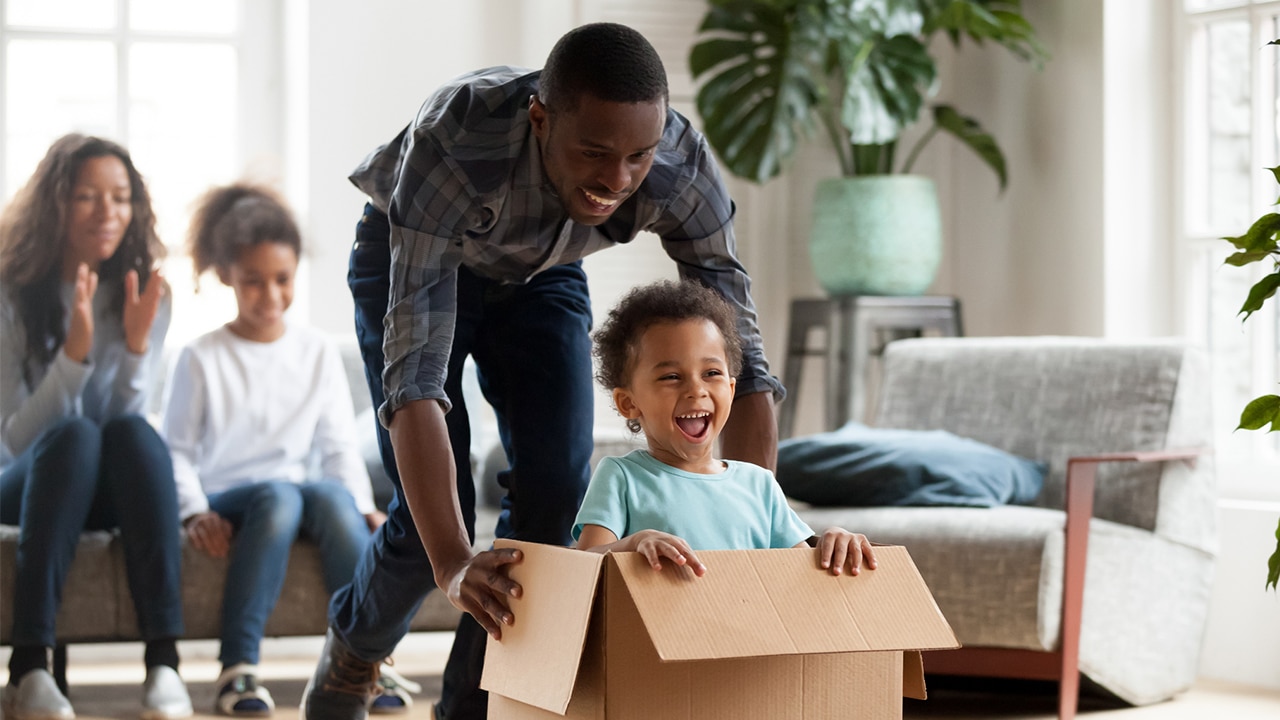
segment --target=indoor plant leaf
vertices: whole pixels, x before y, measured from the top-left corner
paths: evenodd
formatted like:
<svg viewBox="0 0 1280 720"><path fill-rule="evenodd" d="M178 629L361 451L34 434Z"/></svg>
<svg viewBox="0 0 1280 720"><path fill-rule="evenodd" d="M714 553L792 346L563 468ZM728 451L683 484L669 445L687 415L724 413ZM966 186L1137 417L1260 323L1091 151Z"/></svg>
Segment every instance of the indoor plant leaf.
<svg viewBox="0 0 1280 720"><path fill-rule="evenodd" d="M1247 320L1250 315L1260 309L1265 301L1274 295L1276 291L1280 286L1280 272L1268 275L1256 283L1251 289L1247 299L1238 314L1246 315L1242 320Z"/></svg>
<svg viewBox="0 0 1280 720"><path fill-rule="evenodd" d="M1280 430L1280 396L1274 395L1267 395L1256 398L1249 403L1242 412L1238 429L1257 430L1271 423L1271 431Z"/></svg>
<svg viewBox="0 0 1280 720"><path fill-rule="evenodd" d="M841 119L855 144L883 144L897 140L905 127L917 120L927 92L931 92L936 76L936 67L925 45L913 36L898 35L875 43L867 57L849 77L841 112Z"/></svg>
<svg viewBox="0 0 1280 720"><path fill-rule="evenodd" d="M1276 248L1276 235L1280 230L1280 214L1274 213L1268 213L1256 220L1246 233L1240 236L1223 238L1241 250L1252 251Z"/></svg>
<svg viewBox="0 0 1280 720"><path fill-rule="evenodd" d="M1271 555L1268 561L1268 566L1269 570L1266 585L1263 587L1275 590L1280 582L1280 524L1277 525L1276 536L1277 543L1275 552Z"/></svg>
<svg viewBox="0 0 1280 720"><path fill-rule="evenodd" d="M934 118L938 127L950 133L975 152L997 174L1002 192L1007 184L1007 176L1004 156L991 135L984 130L976 120L960 115L952 106L940 105L934 108Z"/></svg>
<svg viewBox="0 0 1280 720"><path fill-rule="evenodd" d="M697 106L704 121L704 133L732 173L761 183L777 175L797 144L799 135L810 125L812 112L823 92L810 70L822 53L822 32L819 22L802 20L808 13L760 0L732 0L711 6L699 31L705 38L692 48L689 65L695 77L708 76L697 93Z"/></svg>

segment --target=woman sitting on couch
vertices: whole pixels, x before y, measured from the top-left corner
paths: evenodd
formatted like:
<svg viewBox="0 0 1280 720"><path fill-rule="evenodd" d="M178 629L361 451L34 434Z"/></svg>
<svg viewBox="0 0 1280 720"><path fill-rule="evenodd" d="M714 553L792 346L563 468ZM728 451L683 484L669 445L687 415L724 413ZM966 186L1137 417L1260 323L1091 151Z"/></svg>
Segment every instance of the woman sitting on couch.
<svg viewBox="0 0 1280 720"><path fill-rule="evenodd" d="M187 690L177 671L176 639L183 633L177 505L171 460L165 443L141 415L170 319L165 283L154 265L162 253L146 186L124 148L108 140L72 134L55 141L33 176L0 216L0 466L0 523L19 526L9 683L3 694L3 715L13 719L74 717L73 708L50 674L50 655L55 642L55 621L63 586L82 530L119 529L140 632L146 643L142 718L164 720L193 714Z"/></svg>

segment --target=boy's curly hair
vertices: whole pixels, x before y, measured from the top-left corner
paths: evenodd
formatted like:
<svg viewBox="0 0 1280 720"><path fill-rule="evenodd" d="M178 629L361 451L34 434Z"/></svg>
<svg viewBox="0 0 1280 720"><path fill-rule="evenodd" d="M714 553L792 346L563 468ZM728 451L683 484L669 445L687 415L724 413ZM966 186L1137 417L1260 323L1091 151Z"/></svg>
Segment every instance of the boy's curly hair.
<svg viewBox="0 0 1280 720"><path fill-rule="evenodd" d="M736 310L716 291L690 280L677 282L662 281L634 288L609 313L601 328L592 335L594 342L593 354L600 363L595 378L606 390L627 386L640 339L644 331L655 324L693 319L704 319L714 323L723 337L730 374L735 377L740 373L742 365L741 339L736 327Z"/></svg>

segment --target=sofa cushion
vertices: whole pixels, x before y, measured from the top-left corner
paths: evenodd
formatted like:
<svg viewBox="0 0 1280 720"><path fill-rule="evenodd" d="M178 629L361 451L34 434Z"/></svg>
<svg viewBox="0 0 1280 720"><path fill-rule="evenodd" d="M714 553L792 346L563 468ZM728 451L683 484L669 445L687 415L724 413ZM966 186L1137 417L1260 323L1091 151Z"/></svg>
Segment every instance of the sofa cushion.
<svg viewBox="0 0 1280 720"><path fill-rule="evenodd" d="M791 497L817 506L965 506L988 507L1010 503L1027 504L1035 499L1042 487L1047 466L944 431L926 431L874 428L851 422L836 431L787 440L779 444L777 478L785 493Z"/></svg>

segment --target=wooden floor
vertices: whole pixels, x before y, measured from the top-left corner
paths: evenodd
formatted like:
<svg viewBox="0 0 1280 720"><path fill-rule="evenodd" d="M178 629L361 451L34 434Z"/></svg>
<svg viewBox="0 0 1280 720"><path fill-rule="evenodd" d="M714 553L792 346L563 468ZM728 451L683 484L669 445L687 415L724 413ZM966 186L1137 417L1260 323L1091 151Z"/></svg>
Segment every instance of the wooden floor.
<svg viewBox="0 0 1280 720"><path fill-rule="evenodd" d="M930 678L929 701L904 700L904 717L1006 720L1051 720L1055 717L1056 689L1052 684ZM1189 692L1169 702L1138 708L1124 707L1091 695L1082 698L1080 718L1091 720L1280 720L1280 691L1259 689L1206 679ZM137 718L141 679L140 646L103 646L78 648L73 645L70 663L71 698L79 718ZM276 718L296 718L299 698L320 648L321 638L269 641L264 648L263 681L277 701ZM410 636L397 652L396 667L403 674L424 686L411 713L396 717L429 720L428 704L440 694L440 673L452 637L444 633L418 633ZM199 719L212 720L213 682L217 674L216 643L181 643L183 676L187 679ZM7 663L7 647L0 656Z"/></svg>

